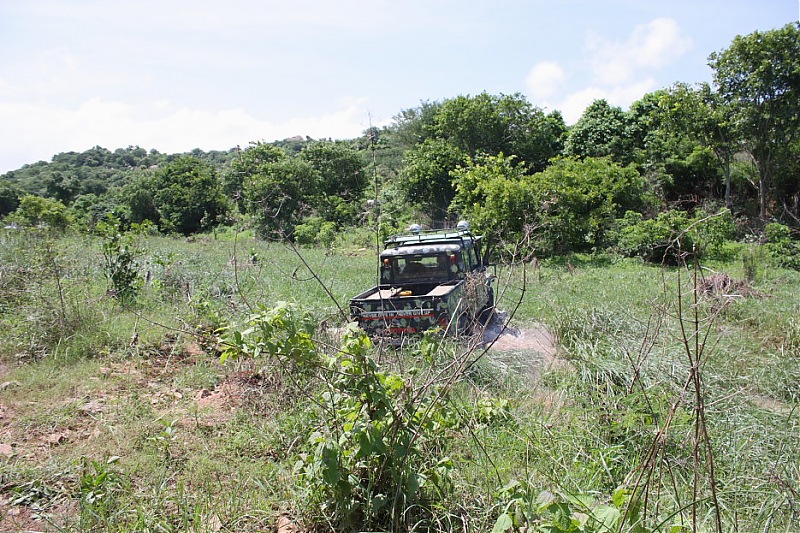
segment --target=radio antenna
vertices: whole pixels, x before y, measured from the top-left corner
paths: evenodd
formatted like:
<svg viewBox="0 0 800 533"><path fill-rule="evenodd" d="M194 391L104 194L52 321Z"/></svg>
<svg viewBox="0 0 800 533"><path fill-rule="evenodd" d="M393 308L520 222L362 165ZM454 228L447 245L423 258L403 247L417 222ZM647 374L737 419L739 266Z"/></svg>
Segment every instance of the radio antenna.
<svg viewBox="0 0 800 533"><path fill-rule="evenodd" d="M370 145L372 157L372 162L374 185L374 195L372 208L375 215L375 244L376 254L380 257L381 247L381 206L379 201L380 179L377 169L376 144L377 142L377 128L372 126L371 115L369 113L369 133L368 137ZM376 285L380 285L380 263L378 260L376 270Z"/></svg>

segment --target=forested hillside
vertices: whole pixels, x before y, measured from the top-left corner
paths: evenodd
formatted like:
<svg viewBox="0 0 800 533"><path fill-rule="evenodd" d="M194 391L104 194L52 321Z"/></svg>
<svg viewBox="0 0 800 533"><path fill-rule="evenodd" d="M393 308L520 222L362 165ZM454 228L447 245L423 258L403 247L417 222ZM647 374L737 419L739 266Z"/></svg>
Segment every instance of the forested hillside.
<svg viewBox="0 0 800 533"><path fill-rule="evenodd" d="M160 232L188 235L222 226L252 227L261 237L317 242L349 227L367 225L389 232L415 221L435 227L463 217L496 241L525 243L526 252L549 255L573 251L609 250L654 258L667 239L682 227L716 214L714 228L697 225L703 247L721 238L763 238L765 225L773 221L794 229L800 225L800 42L797 24L736 38L727 49L708 56L715 84L677 84L645 95L626 111L600 99L588 107L576 124L568 126L558 111L545 112L519 94L460 95L398 111L391 126L366 130L361 138L339 141L294 138L272 143L258 141L221 151L166 154L136 146L111 150L97 146L82 153L57 153L50 162L36 162L0 176L0 214L8 224L90 227L111 217L125 226L150 220Z"/></svg>

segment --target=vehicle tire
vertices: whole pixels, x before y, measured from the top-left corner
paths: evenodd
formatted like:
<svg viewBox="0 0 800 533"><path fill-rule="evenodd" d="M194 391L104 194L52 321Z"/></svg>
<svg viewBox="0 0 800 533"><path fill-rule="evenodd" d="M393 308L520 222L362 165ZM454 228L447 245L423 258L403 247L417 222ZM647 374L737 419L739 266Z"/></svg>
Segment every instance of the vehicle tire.
<svg viewBox="0 0 800 533"><path fill-rule="evenodd" d="M463 311L458 317L457 322L457 336L467 336L471 335L474 323L474 318L471 312L467 311Z"/></svg>

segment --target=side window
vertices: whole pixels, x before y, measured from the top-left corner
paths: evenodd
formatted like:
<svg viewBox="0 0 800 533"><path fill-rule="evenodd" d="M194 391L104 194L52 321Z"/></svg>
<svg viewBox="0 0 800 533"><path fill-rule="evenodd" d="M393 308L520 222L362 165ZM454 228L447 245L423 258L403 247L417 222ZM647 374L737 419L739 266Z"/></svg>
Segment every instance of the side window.
<svg viewBox="0 0 800 533"><path fill-rule="evenodd" d="M389 283L396 277L397 267L397 259L393 258L384 258L381 263L381 283Z"/></svg>
<svg viewBox="0 0 800 533"><path fill-rule="evenodd" d="M471 271L478 267L477 266L477 260L474 247L470 247L467 251L468 255L468 261L470 266L469 269Z"/></svg>

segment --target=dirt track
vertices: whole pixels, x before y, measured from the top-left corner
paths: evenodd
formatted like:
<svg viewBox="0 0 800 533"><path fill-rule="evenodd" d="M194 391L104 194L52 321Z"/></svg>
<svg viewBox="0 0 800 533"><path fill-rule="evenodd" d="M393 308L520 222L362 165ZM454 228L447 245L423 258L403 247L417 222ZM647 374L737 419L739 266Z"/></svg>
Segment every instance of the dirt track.
<svg viewBox="0 0 800 533"><path fill-rule="evenodd" d="M487 325L484 335L484 342L489 345L495 361L501 365L527 375L536 380L543 369L548 367L555 362L557 351L557 344L554 336L543 324L534 324L521 328L504 326L507 320L506 314L501 312Z"/></svg>

